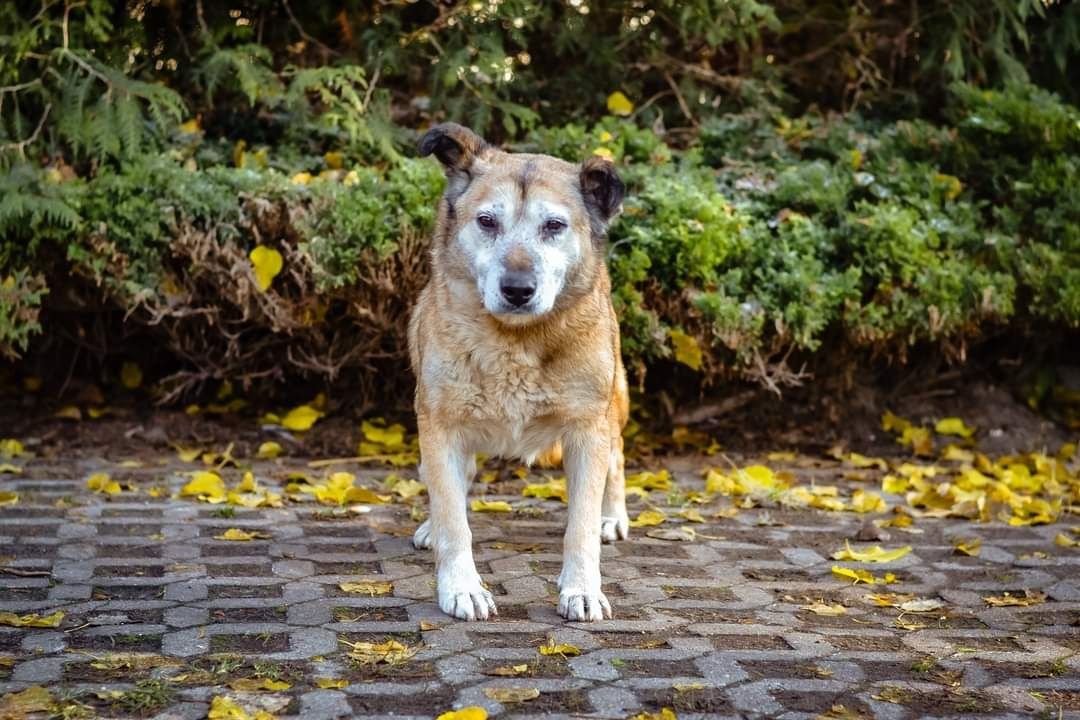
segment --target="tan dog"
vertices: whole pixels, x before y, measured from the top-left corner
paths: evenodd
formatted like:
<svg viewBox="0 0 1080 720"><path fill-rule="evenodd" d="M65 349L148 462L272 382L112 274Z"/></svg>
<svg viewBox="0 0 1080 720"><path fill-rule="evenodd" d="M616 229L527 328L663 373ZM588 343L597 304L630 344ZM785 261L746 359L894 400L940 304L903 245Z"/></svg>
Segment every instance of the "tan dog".
<svg viewBox="0 0 1080 720"><path fill-rule="evenodd" d="M468 128L449 123L433 127L419 142L421 156L434 154L444 167L449 181L440 205L431 250L432 278L419 297L409 328L410 359L418 381L416 399L421 456L420 475L430 494L430 517L414 534L415 547L435 549L438 603L444 612L462 619L486 619L497 610L475 567L466 512L467 495L479 452L532 462L543 454L561 452L568 481L568 514L558 612L569 620L600 620L612 611L601 589L600 538L609 541L628 536L621 431L628 416L628 394L604 257L604 239L609 222L620 212L624 187L610 162L594 156L577 165L544 155L510 154L490 146Z"/></svg>

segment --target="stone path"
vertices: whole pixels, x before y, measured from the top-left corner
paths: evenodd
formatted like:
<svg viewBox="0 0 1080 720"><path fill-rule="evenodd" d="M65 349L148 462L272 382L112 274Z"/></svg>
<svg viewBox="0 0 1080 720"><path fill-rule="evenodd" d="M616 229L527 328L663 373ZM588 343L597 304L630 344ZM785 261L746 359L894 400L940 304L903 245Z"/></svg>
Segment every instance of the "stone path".
<svg viewBox="0 0 1080 720"><path fill-rule="evenodd" d="M21 475L0 475L0 489L18 491L20 502L0 508L0 612L65 614L57 628L0 627L0 694L40 685L49 689L59 708L84 706L87 715L205 718L213 696L227 695L251 712L261 707L283 718L431 716L463 706L482 705L493 717L623 717L670 708L680 717L907 717L964 715L1080 717L1080 549L1056 546L1052 538L1070 524L1020 528L946 520L918 520L916 535L893 530L883 545L912 544L914 551L899 560L870 568L879 576L891 570L901 580L890 586L852 585L832 573L830 554L864 531L868 516L808 510L746 509L730 518L713 518L714 506L705 506L692 543L652 539L636 528L630 541L603 548L605 591L615 607L616 619L590 625L565 623L554 613L564 507L555 500L522 499L518 479L486 486L526 512L472 515L478 567L498 598L500 617L486 624L451 621L433 604L432 555L412 550L409 536L416 523L403 505L375 506L370 513L340 515L314 504L232 511L187 499L149 496L145 489L162 484L175 493L186 480L179 465L118 469L116 462L28 460ZM349 659L344 641L383 643L390 638L419 651L403 664L358 665ZM879 606L865 596L886 591L942 601L945 607L926 614ZM98 469L138 489L111 497L88 491L85 478ZM301 460L256 463L255 475L269 487L280 487L288 470L305 468ZM338 584L358 580L391 581L392 593L373 597L343 592ZM1045 603L990 608L983 596L1046 592ZM493 688L536 688L539 698L504 704L488 696ZM287 689L233 691L225 684L241 677L289 683ZM214 538L229 528L264 532L268 538L236 543ZM954 554L956 537L983 539L977 558ZM580 656L540 655L538 647L551 642L579 647ZM702 486L685 461L675 477L683 490ZM818 614L806 607L845 605L843 615ZM819 479L838 481L840 468L816 468ZM387 471L367 469L359 479L383 478Z"/></svg>

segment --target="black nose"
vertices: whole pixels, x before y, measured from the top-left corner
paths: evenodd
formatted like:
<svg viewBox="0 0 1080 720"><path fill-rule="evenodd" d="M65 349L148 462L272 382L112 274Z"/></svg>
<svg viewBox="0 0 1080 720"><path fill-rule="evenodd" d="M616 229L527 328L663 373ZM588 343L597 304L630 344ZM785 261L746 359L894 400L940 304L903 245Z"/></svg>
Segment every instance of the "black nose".
<svg viewBox="0 0 1080 720"><path fill-rule="evenodd" d="M536 291L536 277L531 273L510 271L504 274L500 283L500 290L506 301L515 307L521 307L530 301Z"/></svg>

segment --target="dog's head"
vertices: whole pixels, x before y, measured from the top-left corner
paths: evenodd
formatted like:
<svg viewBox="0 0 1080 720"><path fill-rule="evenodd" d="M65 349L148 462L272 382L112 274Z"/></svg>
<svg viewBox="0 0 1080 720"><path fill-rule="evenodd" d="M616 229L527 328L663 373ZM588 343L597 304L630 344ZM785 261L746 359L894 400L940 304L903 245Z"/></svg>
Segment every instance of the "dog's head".
<svg viewBox="0 0 1080 720"><path fill-rule="evenodd" d="M602 247L608 224L620 212L624 188L611 162L594 156L577 165L545 155L507 153L491 146L469 129L451 122L432 127L419 142L420 156L434 155L444 166L448 180L441 210L437 254L443 266L439 269L471 292L474 288L486 310L505 324L525 325L557 308L569 306L592 287L598 264L603 262Z"/></svg>

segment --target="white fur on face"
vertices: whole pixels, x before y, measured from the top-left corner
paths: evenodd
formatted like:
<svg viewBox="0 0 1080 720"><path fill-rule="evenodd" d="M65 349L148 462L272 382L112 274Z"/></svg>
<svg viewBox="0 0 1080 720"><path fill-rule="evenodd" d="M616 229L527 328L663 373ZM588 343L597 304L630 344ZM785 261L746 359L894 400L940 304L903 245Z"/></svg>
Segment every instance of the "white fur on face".
<svg viewBox="0 0 1080 720"><path fill-rule="evenodd" d="M470 265L477 290L486 310L508 324L524 324L550 311L564 287L567 272L581 257L581 241L572 230L570 209L555 200L530 193L523 204L517 189L513 187L488 199L477 207L473 216L462 220L457 239ZM529 256L536 283L536 291L531 300L519 309L505 301L500 288L504 276L508 271L506 260L512 254ZM477 216L487 213L498 221L498 229L492 233L478 224ZM552 234L544 226L552 219L561 220L566 227Z"/></svg>

